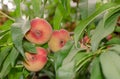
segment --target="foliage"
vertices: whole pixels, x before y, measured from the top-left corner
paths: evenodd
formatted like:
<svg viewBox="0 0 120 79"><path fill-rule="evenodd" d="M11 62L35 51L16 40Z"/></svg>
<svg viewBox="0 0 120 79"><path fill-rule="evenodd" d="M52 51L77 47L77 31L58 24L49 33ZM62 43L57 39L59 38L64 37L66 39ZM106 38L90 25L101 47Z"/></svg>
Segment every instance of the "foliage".
<svg viewBox="0 0 120 79"><path fill-rule="evenodd" d="M0 9L0 14L1 14L8 19L0 26L0 79L34 79L38 78L43 79L47 76L47 79L119 79L120 77L120 62L119 64L120 58L120 36L119 38L120 30L120 1L118 0L107 0L106 4L104 1L106 0L98 0L100 1L94 0L13 0L14 4L16 7L14 11L13 12L9 11L6 11L10 13L7 16L7 13L1 10ZM63 48L59 51L55 53L50 52L48 55L48 61L44 68L41 71L37 72L30 72L25 69L22 63L22 61L26 58L24 53L27 49L27 51L35 53L36 52L35 47L38 46L45 47L43 48L49 49L48 44L40 45L36 45L29 42L24 38L25 35L30 28L30 20L36 17L38 17L46 19L52 26L53 30L58 30L62 28L68 30L70 33L73 40L67 42ZM77 5L73 6L72 6L71 2ZM88 37L87 39L83 39L87 36ZM108 37L113 36L110 38Z"/></svg>

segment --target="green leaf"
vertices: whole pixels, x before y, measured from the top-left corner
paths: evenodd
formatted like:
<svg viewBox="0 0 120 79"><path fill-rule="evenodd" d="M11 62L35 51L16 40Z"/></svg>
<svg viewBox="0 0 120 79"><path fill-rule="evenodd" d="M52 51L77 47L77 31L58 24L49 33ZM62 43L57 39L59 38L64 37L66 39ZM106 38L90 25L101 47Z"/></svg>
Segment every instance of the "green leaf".
<svg viewBox="0 0 120 79"><path fill-rule="evenodd" d="M115 1L116 3L120 3L120 0L112 0Z"/></svg>
<svg viewBox="0 0 120 79"><path fill-rule="evenodd" d="M69 53L65 58L63 62L63 64L71 62L74 58L77 53L82 50L84 49L79 48L75 48L75 46L73 46L70 51Z"/></svg>
<svg viewBox="0 0 120 79"><path fill-rule="evenodd" d="M77 43L79 39L79 38L84 30L88 25L89 24L98 16L104 12L107 11L111 9L120 7L120 5L116 3L108 3L103 5L95 11L92 15L85 19L81 21L80 21L79 25L75 28L74 32L75 32L74 37L75 43L76 48L77 47Z"/></svg>
<svg viewBox="0 0 120 79"><path fill-rule="evenodd" d="M10 71L12 67L11 66L8 62L8 65L7 63L2 65L4 66L2 69L0 73L0 78L3 79Z"/></svg>
<svg viewBox="0 0 120 79"><path fill-rule="evenodd" d="M8 46L1 48L0 55L0 69L3 62L9 53L11 49L12 46Z"/></svg>
<svg viewBox="0 0 120 79"><path fill-rule="evenodd" d="M74 61L72 61L63 65L57 70L56 79L74 79L75 75L75 67L74 69L75 65Z"/></svg>
<svg viewBox="0 0 120 79"><path fill-rule="evenodd" d="M101 54L100 56L100 60L102 68L103 73L106 79L119 79L120 77L120 61L119 63L120 59L120 56L114 52L112 51L108 51L106 52Z"/></svg>
<svg viewBox="0 0 120 79"><path fill-rule="evenodd" d="M62 63L63 61L70 51L73 45L73 41L68 41L64 47L59 51L55 53L54 57L55 59L55 70L57 70L61 65L62 67Z"/></svg>
<svg viewBox="0 0 120 79"><path fill-rule="evenodd" d="M91 74L90 79L103 79L102 71L101 70L100 61L98 57L96 57L92 62L91 70Z"/></svg>
<svg viewBox="0 0 120 79"><path fill-rule="evenodd" d="M2 78L6 76L10 71L12 67L10 63L10 59L9 54L8 56L5 61L4 60L3 66L0 72L0 78Z"/></svg>
<svg viewBox="0 0 120 79"><path fill-rule="evenodd" d="M116 37L115 37L111 39L105 44L109 45L116 44L120 44L120 38Z"/></svg>
<svg viewBox="0 0 120 79"><path fill-rule="evenodd" d="M15 64L15 62L19 54L19 52L15 49L17 48L13 47L10 53L10 57L9 55L10 59L11 65L13 68Z"/></svg>
<svg viewBox="0 0 120 79"><path fill-rule="evenodd" d="M95 10L96 6L96 0L81 0L79 5L81 6L79 6L81 14L81 18L84 19L91 15Z"/></svg>
<svg viewBox="0 0 120 79"><path fill-rule="evenodd" d="M35 44L30 43L30 42L25 41L23 42L23 46L25 50L26 51L27 51L31 53L36 53L36 48Z"/></svg>
<svg viewBox="0 0 120 79"><path fill-rule="evenodd" d="M60 66L56 72L56 79L73 79L75 76L75 63L74 56L81 50L83 49L78 48L80 49L75 48L75 46L72 46L72 47L68 54L63 60L61 67Z"/></svg>
<svg viewBox="0 0 120 79"><path fill-rule="evenodd" d="M7 57L6 58L3 64L0 74L0 78L4 77L9 73L11 69L14 65L16 59L18 55L19 54L17 50L13 47L11 51Z"/></svg>
<svg viewBox="0 0 120 79"><path fill-rule="evenodd" d="M120 55L120 45L112 45L114 46L110 48L107 50L114 51L118 54Z"/></svg>
<svg viewBox="0 0 120 79"><path fill-rule="evenodd" d="M84 52L81 52L77 53L75 57L74 58L74 59L76 63L76 68L75 66L76 70L76 71L80 70L82 66L89 62L89 61L93 55L90 51L89 53Z"/></svg>
<svg viewBox="0 0 120 79"><path fill-rule="evenodd" d="M9 74L8 75L9 79L24 79L22 77L23 75L22 68L12 68Z"/></svg>
<svg viewBox="0 0 120 79"><path fill-rule="evenodd" d="M16 8L14 12L15 12L14 17L18 18L19 17L21 16L21 7L20 6L21 0L14 0L15 4L16 4Z"/></svg>
<svg viewBox="0 0 120 79"><path fill-rule="evenodd" d="M70 13L70 0L59 0L59 1L62 5L64 9L65 13L65 14L62 15L64 16L66 14L67 17Z"/></svg>
<svg viewBox="0 0 120 79"><path fill-rule="evenodd" d="M11 39L11 35L9 31L8 33L6 33L2 36L0 36L0 46L4 46L6 44L7 45L8 44L8 40ZM12 41L11 40L11 42L12 42Z"/></svg>
<svg viewBox="0 0 120 79"><path fill-rule="evenodd" d="M8 32L10 31L8 30L1 30L0 33L0 39L1 37L2 36Z"/></svg>
<svg viewBox="0 0 120 79"><path fill-rule="evenodd" d="M42 3L42 0L32 0L31 4L32 2L32 5L33 9L32 9L34 13L34 17L42 17L40 16L44 14L41 14L44 12L40 11L40 8L42 7L40 7Z"/></svg>
<svg viewBox="0 0 120 79"><path fill-rule="evenodd" d="M115 29L115 32L120 32L120 27L117 26Z"/></svg>
<svg viewBox="0 0 120 79"><path fill-rule="evenodd" d="M59 30L61 25L62 24L60 24L63 17L58 7L56 9L54 18L53 22L53 26L54 30Z"/></svg>
<svg viewBox="0 0 120 79"><path fill-rule="evenodd" d="M107 19L106 21L102 20L101 20L95 30L93 35L91 39L92 50L94 51L97 50L97 49L99 46L100 41L104 38L110 34L114 31L117 20L117 18L119 15L119 13L117 13ZM102 18L105 19L107 18Z"/></svg>
<svg viewBox="0 0 120 79"><path fill-rule="evenodd" d="M53 27L55 30L59 30L61 27L61 23L62 19L70 15L70 0L61 0L57 1L58 3L58 5L55 11L55 14L53 22Z"/></svg>
<svg viewBox="0 0 120 79"><path fill-rule="evenodd" d="M12 38L14 44L17 49L21 54L24 58L24 51L22 45L23 47L22 43L24 36L29 29L30 29L30 25L28 19L20 19L18 20L13 24L11 28Z"/></svg>
<svg viewBox="0 0 120 79"><path fill-rule="evenodd" d="M0 25L0 30L9 30L13 22L12 20L9 20L5 21L5 22L1 27Z"/></svg>

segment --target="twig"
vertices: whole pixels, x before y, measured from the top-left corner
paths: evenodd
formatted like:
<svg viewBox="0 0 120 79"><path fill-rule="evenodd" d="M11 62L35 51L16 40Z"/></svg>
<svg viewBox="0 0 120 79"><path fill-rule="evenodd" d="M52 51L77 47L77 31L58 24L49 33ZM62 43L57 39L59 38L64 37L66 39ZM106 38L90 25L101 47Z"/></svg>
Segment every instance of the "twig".
<svg viewBox="0 0 120 79"><path fill-rule="evenodd" d="M11 20L14 21L16 20L4 13L5 12L0 11L0 15L1 14L5 16Z"/></svg>

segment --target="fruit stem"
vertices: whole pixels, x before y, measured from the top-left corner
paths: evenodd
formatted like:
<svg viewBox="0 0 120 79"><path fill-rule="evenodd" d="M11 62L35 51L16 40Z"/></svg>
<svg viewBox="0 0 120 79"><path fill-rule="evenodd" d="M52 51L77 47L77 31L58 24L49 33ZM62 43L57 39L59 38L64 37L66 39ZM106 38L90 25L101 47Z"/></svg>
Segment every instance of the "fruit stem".
<svg viewBox="0 0 120 79"><path fill-rule="evenodd" d="M15 21L15 19L11 17L4 13L5 12L0 11L0 15L1 14L13 21Z"/></svg>

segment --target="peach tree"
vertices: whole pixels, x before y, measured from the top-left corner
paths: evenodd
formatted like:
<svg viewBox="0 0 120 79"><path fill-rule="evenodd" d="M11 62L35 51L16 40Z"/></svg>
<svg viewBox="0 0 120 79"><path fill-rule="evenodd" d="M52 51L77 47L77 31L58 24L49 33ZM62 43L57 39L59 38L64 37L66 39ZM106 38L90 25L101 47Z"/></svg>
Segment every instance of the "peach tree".
<svg viewBox="0 0 120 79"><path fill-rule="evenodd" d="M16 8L12 11L9 11L4 3L2 4L2 8L0 11L0 50L0 79L119 79L120 77L120 62L119 64L120 58L120 0L12 0L13 4Z"/></svg>

